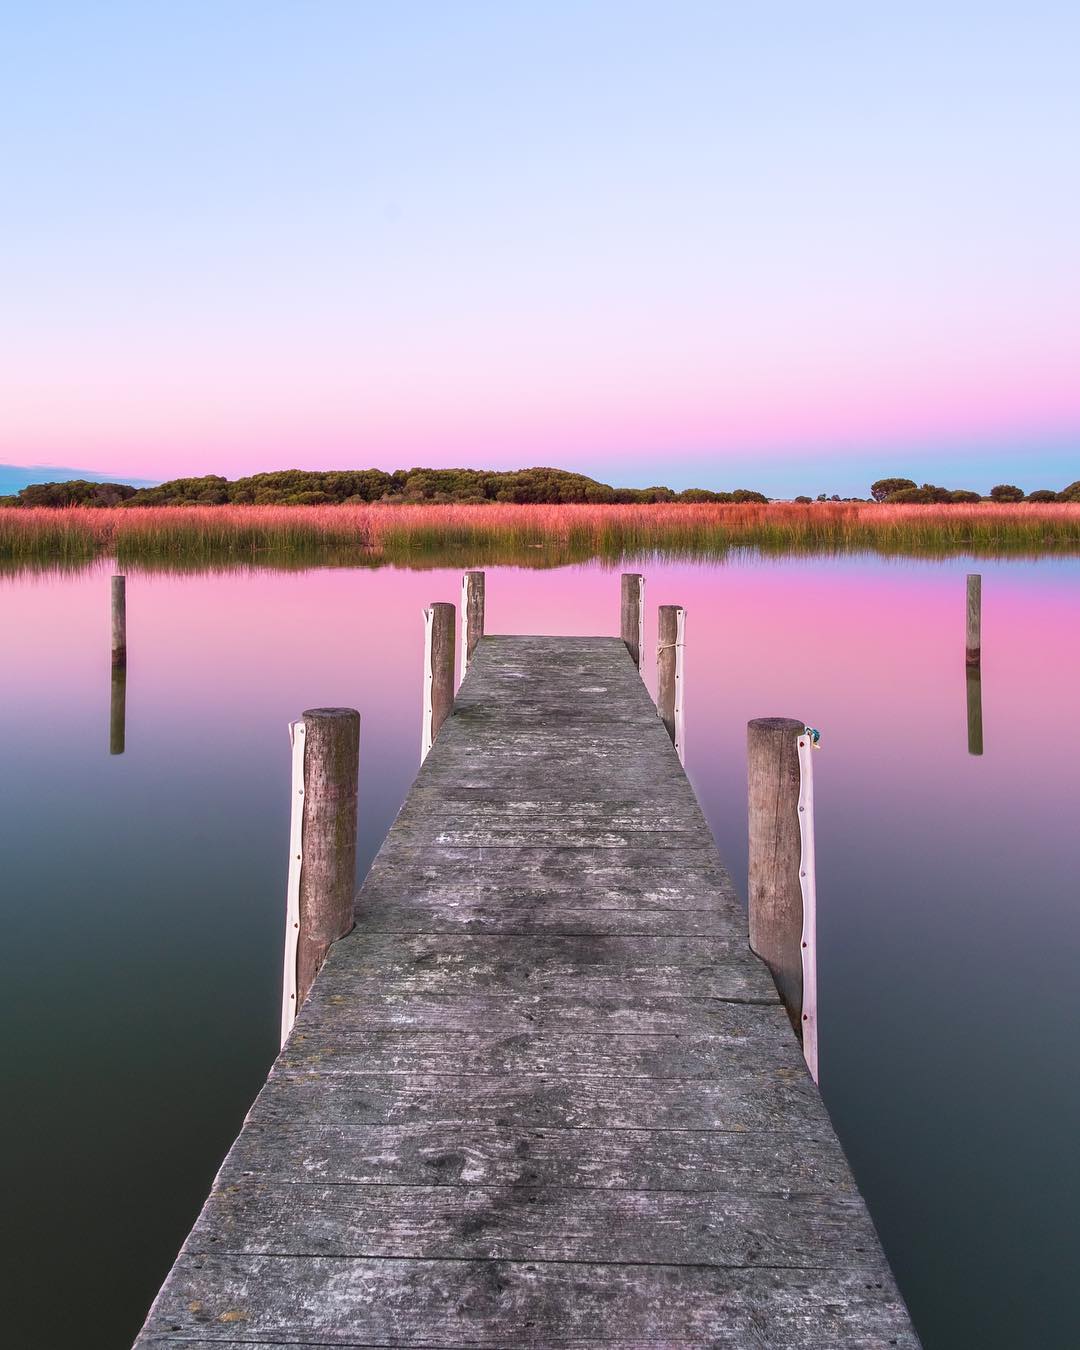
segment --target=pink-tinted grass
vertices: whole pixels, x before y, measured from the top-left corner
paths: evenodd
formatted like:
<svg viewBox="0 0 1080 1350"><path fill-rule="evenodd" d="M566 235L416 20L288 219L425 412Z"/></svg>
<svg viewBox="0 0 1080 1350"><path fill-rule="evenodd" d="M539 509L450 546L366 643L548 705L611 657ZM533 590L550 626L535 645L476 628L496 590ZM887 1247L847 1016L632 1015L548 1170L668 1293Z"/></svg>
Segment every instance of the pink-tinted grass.
<svg viewBox="0 0 1080 1350"><path fill-rule="evenodd" d="M1030 555L1080 551L1080 504L893 506L859 503L772 504L492 505L225 506L130 508L0 509L0 562L76 564L107 556L121 563L184 567L230 563L294 564L392 561L418 564L460 556L471 561L553 563L598 556L614 559L655 554L689 557L719 556L733 549L757 549L768 553L866 551L894 554L1015 553Z"/></svg>

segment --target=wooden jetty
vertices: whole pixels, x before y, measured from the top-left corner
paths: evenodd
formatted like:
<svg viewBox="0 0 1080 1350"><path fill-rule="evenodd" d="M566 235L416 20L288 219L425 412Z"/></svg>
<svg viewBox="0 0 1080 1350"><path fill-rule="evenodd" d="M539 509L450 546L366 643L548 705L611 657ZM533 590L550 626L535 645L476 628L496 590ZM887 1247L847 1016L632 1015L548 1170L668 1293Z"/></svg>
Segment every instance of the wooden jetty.
<svg viewBox="0 0 1080 1350"><path fill-rule="evenodd" d="M355 929L335 944L148 1318L137 1347L506 1346L917 1347L917 1338L768 968L747 947L747 923L675 750L622 639L482 636L456 700L358 897Z"/></svg>

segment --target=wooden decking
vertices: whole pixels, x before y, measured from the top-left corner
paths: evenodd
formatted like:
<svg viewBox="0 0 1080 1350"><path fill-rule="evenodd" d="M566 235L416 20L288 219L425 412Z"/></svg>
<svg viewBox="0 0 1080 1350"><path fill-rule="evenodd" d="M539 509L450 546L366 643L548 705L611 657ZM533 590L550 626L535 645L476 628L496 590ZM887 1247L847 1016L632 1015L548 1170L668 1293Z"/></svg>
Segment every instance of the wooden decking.
<svg viewBox="0 0 1080 1350"><path fill-rule="evenodd" d="M863 1203L767 971L746 946L746 923L687 779L623 644L615 639L487 638L359 897L356 931L335 946L149 1317L137 1346L539 1346L913 1347L918 1344Z"/></svg>

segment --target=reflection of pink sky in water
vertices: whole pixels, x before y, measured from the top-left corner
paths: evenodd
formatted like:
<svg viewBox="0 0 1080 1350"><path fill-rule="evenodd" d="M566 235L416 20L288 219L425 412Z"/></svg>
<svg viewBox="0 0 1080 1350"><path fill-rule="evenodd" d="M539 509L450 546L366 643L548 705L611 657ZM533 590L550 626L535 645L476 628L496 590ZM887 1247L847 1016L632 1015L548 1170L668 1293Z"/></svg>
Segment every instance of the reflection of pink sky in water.
<svg viewBox="0 0 1080 1350"><path fill-rule="evenodd" d="M920 773L963 743L963 564L932 566L851 560L712 566L646 564L646 678L652 685L656 605L681 602L688 609L687 696L692 770L716 753L739 754L745 719L768 714L805 716L821 727L834 760L851 754L858 772L858 745L893 743L896 763ZM433 599L459 600L459 571L373 570L183 576L129 575L128 613L132 708L167 705L177 716L225 707L252 723L321 703L358 706L377 725L386 717L408 722L418 704L422 608ZM984 698L988 756L994 758L1030 747L1051 707L1066 708L1076 680L1080 602L1075 563L1015 567L986 565L983 635ZM0 601L9 638L8 676L23 699L63 699L64 714L98 705L105 650L108 568L67 579L0 580ZM618 571L586 566L549 571L489 568L486 626L490 632L612 633L618 622ZM1065 757L1066 738L1055 737L1040 745L1040 756ZM960 758L956 772L972 769Z"/></svg>
<svg viewBox="0 0 1080 1350"><path fill-rule="evenodd" d="M646 670L651 685L657 604L687 607L687 767L739 890L745 889L744 723L760 714L804 717L823 731L816 772L823 1091L908 1298L941 1344L956 1343L953 1308L982 1319L971 1343L1013 1334L1009 1304L985 1298L988 1287L1069 1285L1068 1242L1032 1244L1031 1231L1054 1231L1060 1175L1071 1162L1080 1101L1060 1073L1075 1051L1075 966L1080 959L1075 812L1080 777L1070 725L1080 657L1080 563L982 563L984 757L966 753L963 564L818 559L719 565L647 564ZM129 651L127 753L108 758L108 567L65 579L0 580L6 725L9 894L32 887L36 903L6 916L30 927L23 944L52 944L53 988L39 971L20 995L52 1012L74 980L101 981L100 962L132 932L133 962L115 988L143 969L178 1049L198 1063L210 1050L184 1013L192 982L217 1001L213 1033L272 1047L284 882L289 720L310 705L348 704L361 710L361 855L369 862L418 766L423 606L433 600L459 601L460 571L364 570L170 577L128 574ZM549 571L487 569L488 631L610 635L618 627L619 572L593 565ZM231 1137L246 1100L222 1103L218 1143ZM57 934L93 917L93 933L57 952ZM977 1280L959 1254L977 1251ZM119 1021L109 1033L124 1055Z"/></svg>

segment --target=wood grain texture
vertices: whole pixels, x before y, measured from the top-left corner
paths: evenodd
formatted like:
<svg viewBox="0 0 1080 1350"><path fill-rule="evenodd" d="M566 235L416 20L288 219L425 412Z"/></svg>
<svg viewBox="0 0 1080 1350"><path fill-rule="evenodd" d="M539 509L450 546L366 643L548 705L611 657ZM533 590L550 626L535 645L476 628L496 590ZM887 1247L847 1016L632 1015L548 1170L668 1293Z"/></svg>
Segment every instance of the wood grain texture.
<svg viewBox="0 0 1080 1350"><path fill-rule="evenodd" d="M453 709L455 680L455 634L456 612L454 604L444 602L433 602L430 607L432 614L431 663L431 734L434 741Z"/></svg>
<svg viewBox="0 0 1080 1350"><path fill-rule="evenodd" d="M981 663L981 574L968 574L966 586L966 625L965 654L966 664L970 667L978 667Z"/></svg>
<svg viewBox="0 0 1080 1350"><path fill-rule="evenodd" d="M114 668L126 667L127 654L126 633L126 577L122 575L113 575L111 579L110 601L111 643L111 661Z"/></svg>
<svg viewBox="0 0 1080 1350"><path fill-rule="evenodd" d="M469 571L464 574L464 610L465 630L467 635L466 650L463 654L466 666L471 662L477 646L484 634L485 622L485 575L483 571Z"/></svg>
<svg viewBox="0 0 1080 1350"><path fill-rule="evenodd" d="M352 928L357 832L357 804L360 716L354 709L322 708L308 710L303 713L304 736L304 787L297 957L297 1005L301 1007L333 943Z"/></svg>
<svg viewBox="0 0 1080 1350"><path fill-rule="evenodd" d="M798 814L800 781L797 740L805 725L791 718L759 718L747 724L749 937L752 949L767 963L794 1027L798 1028L802 1009L802 895L800 879L801 839Z"/></svg>
<svg viewBox="0 0 1080 1350"><path fill-rule="evenodd" d="M620 634L636 667L640 670L641 662L640 642L641 620L641 574L623 573L621 577L620 616Z"/></svg>
<svg viewBox="0 0 1080 1350"><path fill-rule="evenodd" d="M675 721L676 681L676 650L678 635L678 606L664 605L658 607L657 690L657 712L673 744L676 733Z"/></svg>
<svg viewBox="0 0 1080 1350"><path fill-rule="evenodd" d="M356 901L356 929L335 945L147 1321L138 1347L327 1346L913 1347L918 1345L870 1220L767 968L747 947L746 920L668 736L622 640L483 637L455 703Z"/></svg>

